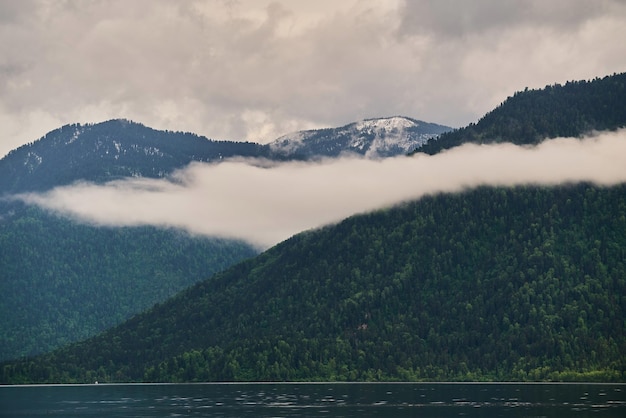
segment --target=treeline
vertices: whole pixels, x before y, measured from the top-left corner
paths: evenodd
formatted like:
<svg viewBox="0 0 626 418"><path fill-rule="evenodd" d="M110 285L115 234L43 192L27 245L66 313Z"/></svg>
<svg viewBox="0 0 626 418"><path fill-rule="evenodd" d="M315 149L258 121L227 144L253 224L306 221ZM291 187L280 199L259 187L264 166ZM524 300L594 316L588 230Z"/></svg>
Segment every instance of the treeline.
<svg viewBox="0 0 626 418"><path fill-rule="evenodd" d="M547 138L564 137L578 137L593 131L612 130L626 126L626 72L588 81L568 82L564 85L557 84L548 86L540 90L527 90L516 93L496 108L488 113L477 122L457 130L441 134L437 140L431 140L421 148L414 151L432 154L469 142L474 143L488 143L511 142L517 144L536 144Z"/></svg>
<svg viewBox="0 0 626 418"><path fill-rule="evenodd" d="M117 324L186 288L243 259L256 255L256 251L243 242L193 237L179 231L158 229L151 227L119 228L92 227L54 216L36 208L17 205L3 208L6 212L0 223L0 314L0 359L10 359L46 352L65 344L87 338Z"/></svg>
<svg viewBox="0 0 626 418"><path fill-rule="evenodd" d="M3 364L0 369L2 383L47 382L207 381L258 380L573 380L626 381L626 185L604 188L591 185L555 187L480 188L460 194L433 196L396 208L350 218L337 225L298 235L255 258L236 265L115 328L93 338L29 360Z"/></svg>

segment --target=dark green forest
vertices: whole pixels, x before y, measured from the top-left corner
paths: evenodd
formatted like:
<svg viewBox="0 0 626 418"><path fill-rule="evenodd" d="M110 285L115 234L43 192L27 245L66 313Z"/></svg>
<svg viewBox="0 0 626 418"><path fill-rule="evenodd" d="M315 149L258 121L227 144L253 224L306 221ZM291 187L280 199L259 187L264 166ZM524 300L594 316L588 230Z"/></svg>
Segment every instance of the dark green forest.
<svg viewBox="0 0 626 418"><path fill-rule="evenodd" d="M188 236L184 232L147 227L127 228L107 228L82 225L32 207L14 204L0 220L0 314L0 359L6 360L49 351L67 343L84 339L119 323L207 277L245 258L255 255L257 251L242 242Z"/></svg>
<svg viewBox="0 0 626 418"><path fill-rule="evenodd" d="M125 120L111 120L96 124L79 124L67 125L51 132L39 140L16 149L0 160L0 194L30 191L42 191L79 181L103 182L125 177L135 176L157 178L164 177L194 161L211 162L234 156L248 156L261 157L267 155L267 147L250 142L217 141L189 133L154 130L141 124Z"/></svg>
<svg viewBox="0 0 626 418"><path fill-rule="evenodd" d="M126 382L342 380L358 381L397 380L545 380L626 381L626 185L605 188L582 184L557 187L480 188L457 194L438 194L392 209L351 217L336 225L297 235L260 255L201 282L173 298L96 337L36 358L0 365L1 382Z"/></svg>
<svg viewBox="0 0 626 418"><path fill-rule="evenodd" d="M510 142L520 145L536 144L547 138L564 137L576 137L596 131L617 129L626 126L626 72L588 81L570 81L563 85L557 84L551 85L539 90L527 90L515 93L496 108L485 115L477 122L457 130L441 134L436 140L432 140L414 152L433 154L468 142L475 143L489 143Z"/></svg>

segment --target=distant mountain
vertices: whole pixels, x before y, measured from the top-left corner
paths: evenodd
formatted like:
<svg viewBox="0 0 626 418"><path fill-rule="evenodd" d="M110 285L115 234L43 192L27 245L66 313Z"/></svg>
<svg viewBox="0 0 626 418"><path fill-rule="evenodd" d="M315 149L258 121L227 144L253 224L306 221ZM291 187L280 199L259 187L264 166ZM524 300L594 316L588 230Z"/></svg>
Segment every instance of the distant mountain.
<svg viewBox="0 0 626 418"><path fill-rule="evenodd" d="M343 154L351 154L374 158L382 158L403 155L423 145L431 139L453 128L432 123L428 123L405 117L397 117L370 119L353 123L337 128L302 131L286 135L269 144L272 154L284 157L297 157L307 159L312 159L324 157L336 157Z"/></svg>
<svg viewBox="0 0 626 418"><path fill-rule="evenodd" d="M234 156L255 157L266 156L266 147L254 143L210 140L196 134L154 130L143 125L125 120L112 120L103 123L83 125L67 125L49 133L39 140L12 151L0 161L0 194L30 191L41 191L80 180L96 182L103 182L124 177L163 177L193 161L212 162Z"/></svg>
<svg viewBox="0 0 626 418"><path fill-rule="evenodd" d="M588 81L578 81L568 82L564 85L556 84L548 86L540 90L527 90L516 93L478 121L463 128L442 134L437 140L430 141L422 147L418 148L414 151L432 154L466 143L489 143L510 142L521 145L536 144L545 139L559 137L578 137L593 131L610 130L626 127L626 72Z"/></svg>
<svg viewBox="0 0 626 418"><path fill-rule="evenodd" d="M0 383L48 382L193 381L386 380L540 380L626 381L626 280L625 250L626 246L626 185L608 188L578 185L561 187L482 188L461 194L441 194L395 208L353 217L333 226L300 234L252 259L238 264L113 329L95 337L37 358L0 366Z"/></svg>
<svg viewBox="0 0 626 418"><path fill-rule="evenodd" d="M282 160L289 159L311 159L337 156L344 153L353 153L375 158L380 158L404 154L422 145L432 138L452 128L402 117L367 120L337 128L298 132L284 136L268 145L246 142L212 140L190 133L155 130L138 123L120 119L94 124L76 124L64 126L47 134L35 142L19 147L0 159L0 195L30 191L41 191L79 181L104 182L125 177L143 177L162 178L194 161L201 162L217 162L232 157L252 157Z"/></svg>
<svg viewBox="0 0 626 418"><path fill-rule="evenodd" d="M117 324L234 263L257 254L256 248L241 241L188 236L182 232L155 228L102 228L76 223L35 208L0 199L0 309L0 359L5 360L49 351L66 343L86 338ZM265 148L257 144L208 140L193 134L159 131L125 120L112 120L94 125L68 125L51 132L39 140L16 149L0 160L0 197L13 193L45 190L79 181L103 182L120 178L136 176L161 178L193 161L215 161L232 156L260 156Z"/></svg>

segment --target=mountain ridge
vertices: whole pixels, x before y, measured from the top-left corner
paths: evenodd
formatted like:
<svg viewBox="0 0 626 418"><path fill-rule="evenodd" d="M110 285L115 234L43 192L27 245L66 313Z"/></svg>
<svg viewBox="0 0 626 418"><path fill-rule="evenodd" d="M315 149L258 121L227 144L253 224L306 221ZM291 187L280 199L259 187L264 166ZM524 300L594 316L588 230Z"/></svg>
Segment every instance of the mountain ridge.
<svg viewBox="0 0 626 418"><path fill-rule="evenodd" d="M519 145L535 145L548 138L565 137L579 137L594 131L613 130L626 127L626 73L616 73L601 78L597 77L592 80L569 81L563 85L557 84L549 85L542 89L518 91L477 121L465 127L441 134L438 139L414 150L414 153L424 153L432 155L447 149L467 143L487 144L492 143L509 142Z"/></svg>
<svg viewBox="0 0 626 418"><path fill-rule="evenodd" d="M334 157L344 154L351 154L363 156L369 158L382 158L406 154L410 151L421 146L442 133L450 131L452 128L402 116L387 117L367 119L352 123L336 128L332 128L302 131L282 136L268 144L274 154L285 156L299 156L304 158L329 157Z"/></svg>
<svg viewBox="0 0 626 418"><path fill-rule="evenodd" d="M405 117L395 117L405 122L389 129L378 127L376 121L383 122L395 118L375 118L349 124L342 127L297 132L284 136L269 144L235 141L213 140L192 133L155 130L142 124L124 119L116 119L94 124L75 124L65 125L46 134L42 138L13 150L0 160L0 194L5 194L45 190L77 181L104 182L126 177L140 177L163 178L193 162L216 163L234 157L271 159L271 160L333 158L345 153L354 153L377 158L401 155L450 128Z"/></svg>
<svg viewBox="0 0 626 418"><path fill-rule="evenodd" d="M124 177L146 177L161 178L193 161L214 162L233 156L254 157L265 155L264 147L258 144L243 142L216 141L189 133L154 130L141 124L123 119L115 119L95 124L78 124L66 125L50 132L38 140L13 150L0 161L0 192L9 193L29 191L41 191L80 180L96 182L102 182Z"/></svg>

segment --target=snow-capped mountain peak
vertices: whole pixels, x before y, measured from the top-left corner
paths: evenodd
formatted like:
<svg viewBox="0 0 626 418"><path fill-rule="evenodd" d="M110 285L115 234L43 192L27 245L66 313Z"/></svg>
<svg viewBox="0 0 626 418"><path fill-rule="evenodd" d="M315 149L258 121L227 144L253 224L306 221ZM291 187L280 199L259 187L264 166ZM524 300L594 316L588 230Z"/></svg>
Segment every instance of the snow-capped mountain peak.
<svg viewBox="0 0 626 418"><path fill-rule="evenodd" d="M328 157L333 157L346 153L358 154L370 158L381 158L405 154L418 148L431 139L452 128L444 126L420 121L406 117L395 116L384 118L368 119L353 123L337 128L302 131L280 137L269 145L274 154L289 157L313 158Z"/></svg>
<svg viewBox="0 0 626 418"><path fill-rule="evenodd" d="M395 116L395 117L372 119L368 119L355 123L355 129L359 131L366 130L381 130L386 132L390 132L412 127L418 126L419 122L408 118Z"/></svg>

